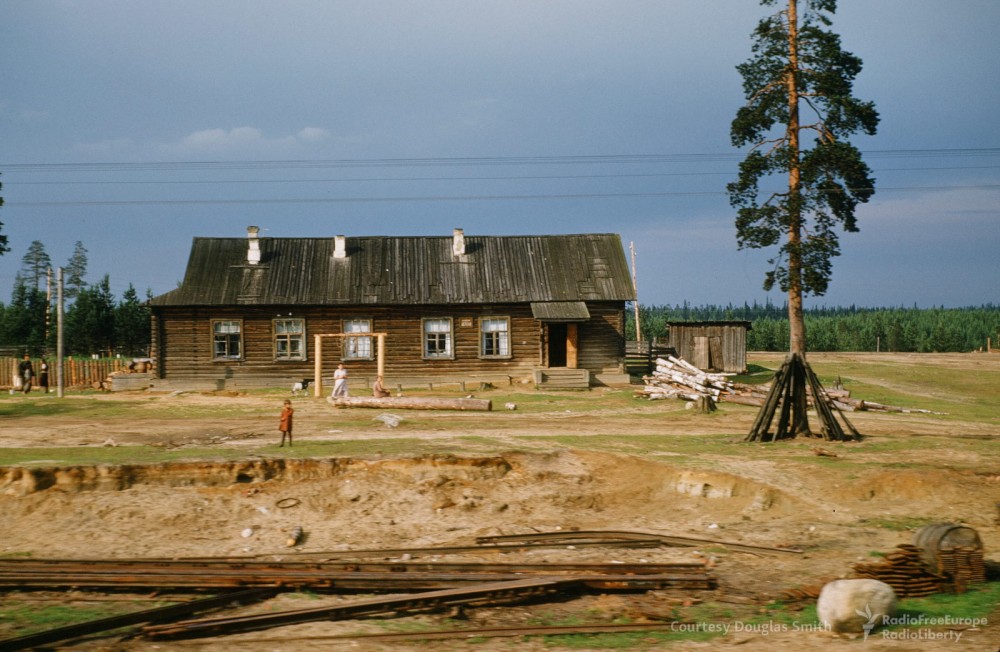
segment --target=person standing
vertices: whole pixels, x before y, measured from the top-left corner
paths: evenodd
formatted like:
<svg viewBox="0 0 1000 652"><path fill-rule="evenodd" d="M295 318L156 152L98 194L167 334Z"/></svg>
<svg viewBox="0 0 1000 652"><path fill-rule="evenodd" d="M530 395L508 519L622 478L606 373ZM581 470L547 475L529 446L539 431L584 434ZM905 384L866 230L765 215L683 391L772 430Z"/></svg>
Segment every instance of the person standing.
<svg viewBox="0 0 1000 652"><path fill-rule="evenodd" d="M39 385L46 394L49 393L49 371L47 360L43 357L40 362L39 379Z"/></svg>
<svg viewBox="0 0 1000 652"><path fill-rule="evenodd" d="M331 395L333 398L348 397L348 387L347 382L348 372L342 363L338 365L338 366L334 374L334 387Z"/></svg>
<svg viewBox="0 0 1000 652"><path fill-rule="evenodd" d="M18 371L22 382L22 391L25 395L31 391L33 376L34 378L34 371L30 357L28 354L24 354L22 362L19 365Z"/></svg>
<svg viewBox="0 0 1000 652"><path fill-rule="evenodd" d="M279 447L283 447L287 436L289 448L293 445L292 439L293 419L293 415L294 411L290 400L286 399L283 404L283 409L280 416L279 429L282 434L282 439Z"/></svg>

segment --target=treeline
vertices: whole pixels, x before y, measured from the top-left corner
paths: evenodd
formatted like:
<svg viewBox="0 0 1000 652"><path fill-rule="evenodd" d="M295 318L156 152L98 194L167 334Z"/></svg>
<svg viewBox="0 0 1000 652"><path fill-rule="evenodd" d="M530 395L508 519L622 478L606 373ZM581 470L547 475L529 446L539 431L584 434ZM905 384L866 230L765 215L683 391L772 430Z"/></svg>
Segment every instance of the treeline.
<svg viewBox="0 0 1000 652"><path fill-rule="evenodd" d="M810 308L805 311L808 351L962 352L984 349L990 337L994 347L1000 348L1000 306L988 304L978 307L954 308L906 308L828 307ZM787 351L789 347L789 327L786 305L761 304L691 306L686 301L683 305L640 307L640 324L644 339L667 339L667 323L677 321L745 320L751 322L752 328L747 335L747 349L762 351ZM626 334L635 337L634 313L628 313Z"/></svg>
<svg viewBox="0 0 1000 652"><path fill-rule="evenodd" d="M133 286L129 286L120 299L114 298L109 285L109 279L106 275L98 284L84 286L64 312L64 351L65 355L144 356L148 354L150 338L150 313L145 300L141 300ZM16 285L9 305L0 304L0 347L6 355L20 356L26 352L34 356L45 354L54 355L56 348L56 307L49 304L46 292L29 287L24 283Z"/></svg>
<svg viewBox="0 0 1000 652"><path fill-rule="evenodd" d="M150 313L147 303L150 293L142 300L131 283L119 299L111 293L109 276L105 275L97 284L89 284L84 281L86 270L86 251L79 242L66 268L67 277L64 289L65 307L63 325L64 354L82 356L100 355L105 356L121 355L135 357L148 355L151 335ZM0 302L0 355L19 356L27 353L33 356L54 355L56 351L57 321L56 293L51 280L51 263L42 243L35 240L22 260L22 268L16 277L9 305Z"/></svg>

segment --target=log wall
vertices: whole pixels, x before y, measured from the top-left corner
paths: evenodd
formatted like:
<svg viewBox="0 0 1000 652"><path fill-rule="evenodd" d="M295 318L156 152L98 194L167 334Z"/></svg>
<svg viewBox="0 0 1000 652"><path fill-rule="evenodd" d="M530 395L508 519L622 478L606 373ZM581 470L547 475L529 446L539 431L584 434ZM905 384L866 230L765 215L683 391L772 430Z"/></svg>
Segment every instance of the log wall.
<svg viewBox="0 0 1000 652"><path fill-rule="evenodd" d="M333 309L326 307L216 307L158 308L153 318L154 373L160 378L170 380L250 380L278 384L294 379L312 379L315 359L313 335L342 333L343 319L371 319L373 332L386 332L385 372L387 383L401 377L508 376L515 379L530 378L534 369L543 366L543 324L535 319L528 304L494 306L386 307L348 307ZM594 373L621 372L624 354L624 305L617 302L590 303L591 320L579 325L580 357L577 365ZM306 359L299 361L275 361L273 349L273 320L277 318L302 318L306 326ZM453 360L423 360L422 318L447 317L453 319ZM510 317L510 359L480 359L479 317ZM231 319L242 321L243 360L213 361L212 320ZM323 338L324 386L332 386L332 374L337 364L343 361L353 379L375 377L377 360L343 359L340 338Z"/></svg>

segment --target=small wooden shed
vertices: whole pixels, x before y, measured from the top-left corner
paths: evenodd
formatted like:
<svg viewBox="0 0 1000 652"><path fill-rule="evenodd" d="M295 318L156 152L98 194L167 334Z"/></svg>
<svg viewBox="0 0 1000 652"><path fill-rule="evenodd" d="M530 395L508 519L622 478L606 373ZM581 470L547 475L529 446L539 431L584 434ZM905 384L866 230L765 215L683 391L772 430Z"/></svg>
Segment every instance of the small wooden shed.
<svg viewBox="0 0 1000 652"><path fill-rule="evenodd" d="M742 373L746 371L746 334L751 328L751 321L721 321L710 321L668 322L669 341L680 357L704 371Z"/></svg>

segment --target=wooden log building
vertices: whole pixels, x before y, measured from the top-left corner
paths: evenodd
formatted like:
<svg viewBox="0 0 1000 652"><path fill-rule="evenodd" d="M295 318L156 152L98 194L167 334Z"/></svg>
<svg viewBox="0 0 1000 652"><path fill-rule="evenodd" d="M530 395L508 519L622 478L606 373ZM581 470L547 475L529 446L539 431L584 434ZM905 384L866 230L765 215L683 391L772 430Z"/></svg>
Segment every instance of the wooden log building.
<svg viewBox="0 0 1000 652"><path fill-rule="evenodd" d="M446 237L404 237L260 238L258 228L249 226L246 238L195 238L182 285L151 300L153 375L161 381L195 382L217 388L272 386L314 378L314 335L338 335L322 344L323 383L329 386L334 368L342 361L349 370L352 383L375 378L378 334L383 333L386 384L414 378L552 382L595 384L629 381L624 371L624 309L635 296L619 235L466 236L460 228Z"/></svg>
<svg viewBox="0 0 1000 652"><path fill-rule="evenodd" d="M719 321L668 322L669 344L676 352L678 356L703 371L741 373L747 370L746 355L746 334L751 328L751 321Z"/></svg>

